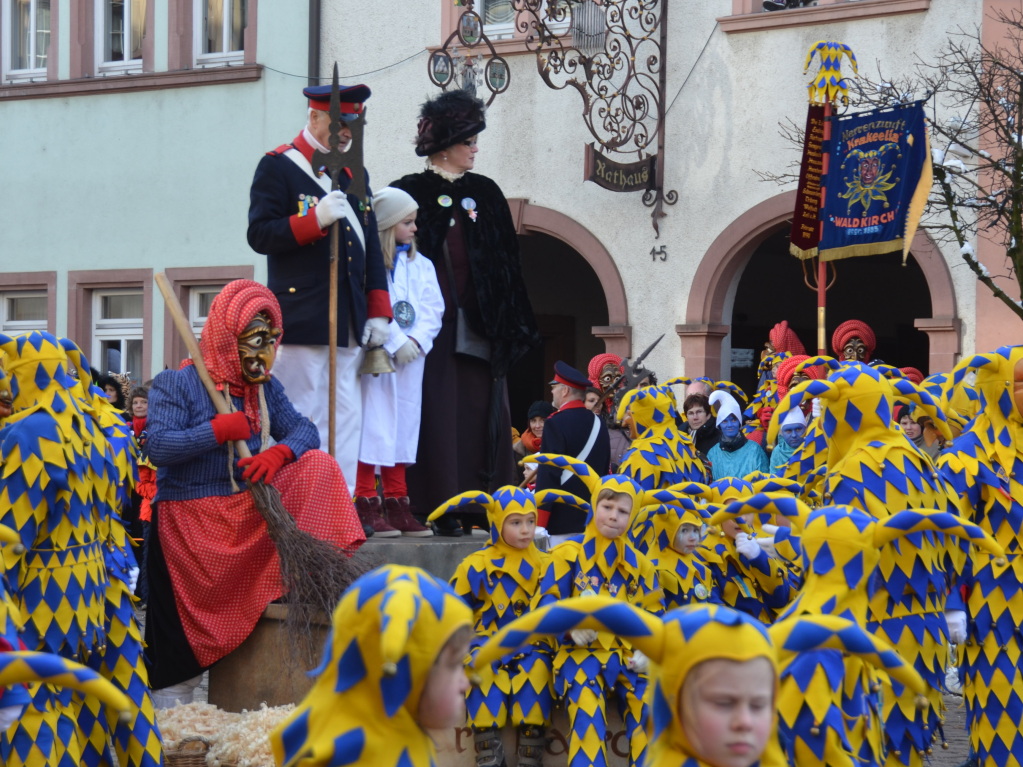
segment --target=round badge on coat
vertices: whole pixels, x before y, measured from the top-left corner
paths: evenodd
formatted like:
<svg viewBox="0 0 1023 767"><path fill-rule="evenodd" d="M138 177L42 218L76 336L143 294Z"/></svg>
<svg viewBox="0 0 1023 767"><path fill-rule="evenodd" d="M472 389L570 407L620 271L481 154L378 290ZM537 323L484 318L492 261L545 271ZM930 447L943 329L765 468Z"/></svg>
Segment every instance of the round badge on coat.
<svg viewBox="0 0 1023 767"><path fill-rule="evenodd" d="M414 324L416 317L416 313L414 308L408 301L400 300L394 304L392 308L395 321L402 330L408 329Z"/></svg>
<svg viewBox="0 0 1023 767"><path fill-rule="evenodd" d="M440 195L437 200L438 204L442 207L447 208L451 206L453 202L451 197L447 195Z"/></svg>
<svg viewBox="0 0 1023 767"><path fill-rule="evenodd" d="M694 592L697 599L704 600L708 598L708 592L706 588L702 583L698 583L695 587Z"/></svg>

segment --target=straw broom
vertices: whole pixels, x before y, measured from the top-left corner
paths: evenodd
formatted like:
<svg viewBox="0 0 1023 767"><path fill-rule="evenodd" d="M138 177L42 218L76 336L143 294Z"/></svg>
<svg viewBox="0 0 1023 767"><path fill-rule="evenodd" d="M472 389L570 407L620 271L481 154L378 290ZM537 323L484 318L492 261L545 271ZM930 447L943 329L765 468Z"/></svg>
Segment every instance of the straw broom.
<svg viewBox="0 0 1023 767"><path fill-rule="evenodd" d="M268 534L275 546L279 558L281 579L289 608L288 627L309 629L319 613L330 616L342 593L354 580L370 568L371 564L353 556L355 551L348 551L298 528L294 518L283 506L279 493L272 485L249 481L248 486L256 507L266 524ZM155 280L198 374L218 413L229 413L228 392L220 392L210 376L189 323L164 274L157 273ZM234 443L236 455L239 459L251 456L246 442L239 440Z"/></svg>

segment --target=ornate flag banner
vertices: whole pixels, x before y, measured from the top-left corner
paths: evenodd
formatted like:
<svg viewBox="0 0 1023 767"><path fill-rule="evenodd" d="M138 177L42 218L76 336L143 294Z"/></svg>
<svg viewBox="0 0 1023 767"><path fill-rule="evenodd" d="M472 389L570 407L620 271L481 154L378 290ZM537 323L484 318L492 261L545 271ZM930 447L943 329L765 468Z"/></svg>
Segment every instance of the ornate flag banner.
<svg viewBox="0 0 1023 767"><path fill-rule="evenodd" d="M932 172L923 101L903 106L832 118L821 218L823 224L819 252L820 259L827 261L857 256L876 255L901 250L906 254L920 219L932 182Z"/></svg>
<svg viewBox="0 0 1023 767"><path fill-rule="evenodd" d="M818 103L811 103L808 108L803 151L796 201L790 237L790 253L801 259L807 259L817 255L820 238L819 214L821 205L821 187L824 170L824 156L823 145L825 137L826 105Z"/></svg>

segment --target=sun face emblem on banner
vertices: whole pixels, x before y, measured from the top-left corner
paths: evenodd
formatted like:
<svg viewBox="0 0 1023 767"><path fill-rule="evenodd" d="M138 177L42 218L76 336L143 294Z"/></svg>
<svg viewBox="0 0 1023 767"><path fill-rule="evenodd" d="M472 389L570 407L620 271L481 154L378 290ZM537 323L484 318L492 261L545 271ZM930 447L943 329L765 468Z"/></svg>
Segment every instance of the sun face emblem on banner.
<svg viewBox="0 0 1023 767"><path fill-rule="evenodd" d="M875 150L864 151L855 149L848 153L841 167L844 172L851 162L855 163L851 173L845 177L846 191L838 194L841 199L848 200L847 211L851 212L852 207L858 203L863 205L863 213L866 214L874 201L881 201L885 209L889 208L887 193L898 185L898 178L893 181L889 181L898 164L891 163L885 173L884 156L893 149L897 153L897 159L902 157L897 143L888 143Z"/></svg>

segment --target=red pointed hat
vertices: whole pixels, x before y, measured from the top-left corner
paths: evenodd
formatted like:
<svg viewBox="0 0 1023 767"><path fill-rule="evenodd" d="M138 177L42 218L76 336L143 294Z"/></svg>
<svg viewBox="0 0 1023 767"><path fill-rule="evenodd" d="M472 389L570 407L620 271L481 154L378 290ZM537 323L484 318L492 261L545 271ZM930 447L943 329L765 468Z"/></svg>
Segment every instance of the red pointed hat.
<svg viewBox="0 0 1023 767"><path fill-rule="evenodd" d="M873 330L863 321L852 319L840 324L835 330L832 337L832 348L836 357L841 358L844 346L852 337L859 337L864 343L866 347L866 354L865 363L869 361L876 347L876 338Z"/></svg>

